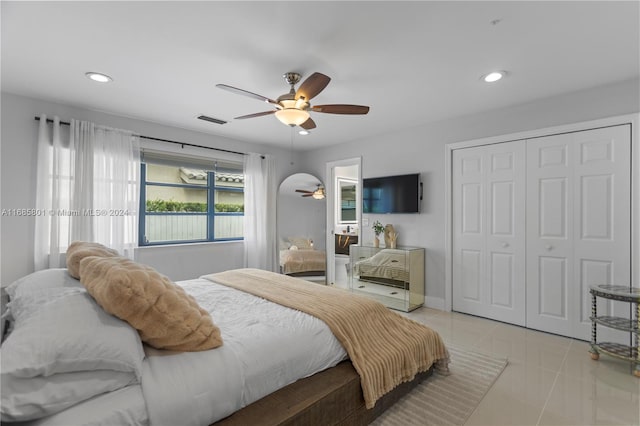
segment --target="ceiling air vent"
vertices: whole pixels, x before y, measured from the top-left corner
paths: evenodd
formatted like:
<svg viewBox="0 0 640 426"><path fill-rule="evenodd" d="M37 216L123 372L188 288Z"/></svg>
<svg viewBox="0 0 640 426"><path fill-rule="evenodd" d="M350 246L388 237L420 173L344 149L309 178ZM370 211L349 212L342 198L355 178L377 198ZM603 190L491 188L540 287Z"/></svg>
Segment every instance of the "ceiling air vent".
<svg viewBox="0 0 640 426"><path fill-rule="evenodd" d="M201 115L197 117L198 119L214 123L219 124L225 124L228 122L223 120L211 117L205 115Z"/></svg>

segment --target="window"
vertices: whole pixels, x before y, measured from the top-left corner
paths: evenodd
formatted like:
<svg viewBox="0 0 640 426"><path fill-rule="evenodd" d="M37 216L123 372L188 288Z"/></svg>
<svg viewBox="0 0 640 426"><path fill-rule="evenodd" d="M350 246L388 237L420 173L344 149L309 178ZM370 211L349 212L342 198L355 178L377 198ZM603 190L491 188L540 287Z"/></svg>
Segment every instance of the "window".
<svg viewBox="0 0 640 426"><path fill-rule="evenodd" d="M140 231L139 246L214 241L243 240L244 192L244 176L240 166L223 168L211 167L216 170L208 170L199 165L179 165L164 161L155 162L152 160L141 163L141 211L139 227Z"/></svg>

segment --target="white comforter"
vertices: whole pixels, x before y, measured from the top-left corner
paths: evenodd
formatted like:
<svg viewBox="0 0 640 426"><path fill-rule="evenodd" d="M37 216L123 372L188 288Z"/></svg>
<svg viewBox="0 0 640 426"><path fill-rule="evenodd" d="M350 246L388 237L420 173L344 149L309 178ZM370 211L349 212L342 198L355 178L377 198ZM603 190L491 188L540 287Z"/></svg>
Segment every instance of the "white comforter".
<svg viewBox="0 0 640 426"><path fill-rule="evenodd" d="M212 423L288 384L335 365L347 357L346 353L325 323L311 316L201 278L193 280L178 282L189 294L193 295L201 306L209 311L222 332L223 346L211 351L173 354L148 348L143 366L142 387L151 425L200 425Z"/></svg>

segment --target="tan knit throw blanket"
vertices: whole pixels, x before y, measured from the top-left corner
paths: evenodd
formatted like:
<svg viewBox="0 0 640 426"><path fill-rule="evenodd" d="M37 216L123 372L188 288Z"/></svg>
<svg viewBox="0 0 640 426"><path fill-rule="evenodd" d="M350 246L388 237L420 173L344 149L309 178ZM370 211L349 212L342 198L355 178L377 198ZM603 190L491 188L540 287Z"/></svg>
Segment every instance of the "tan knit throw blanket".
<svg viewBox="0 0 640 426"><path fill-rule="evenodd" d="M317 317L326 323L347 352L354 367L360 376L366 407L371 409L378 399L401 383L413 379L416 374L428 370L436 361L438 369L447 370L449 354L438 332L388 309L378 302L338 289L309 283L299 279L257 269L237 269L209 275L202 277L214 282L246 292Z"/></svg>

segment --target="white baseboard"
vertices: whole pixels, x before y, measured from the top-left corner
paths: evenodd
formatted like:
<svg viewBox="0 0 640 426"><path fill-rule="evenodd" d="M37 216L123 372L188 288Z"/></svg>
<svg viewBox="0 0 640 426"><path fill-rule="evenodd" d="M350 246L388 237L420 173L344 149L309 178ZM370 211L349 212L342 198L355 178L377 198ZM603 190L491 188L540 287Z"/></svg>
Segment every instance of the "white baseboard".
<svg viewBox="0 0 640 426"><path fill-rule="evenodd" d="M424 305L425 307L444 311L445 309L445 302L444 298L425 296L425 301Z"/></svg>

